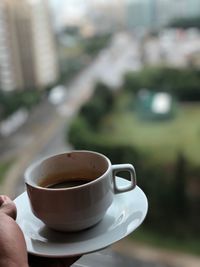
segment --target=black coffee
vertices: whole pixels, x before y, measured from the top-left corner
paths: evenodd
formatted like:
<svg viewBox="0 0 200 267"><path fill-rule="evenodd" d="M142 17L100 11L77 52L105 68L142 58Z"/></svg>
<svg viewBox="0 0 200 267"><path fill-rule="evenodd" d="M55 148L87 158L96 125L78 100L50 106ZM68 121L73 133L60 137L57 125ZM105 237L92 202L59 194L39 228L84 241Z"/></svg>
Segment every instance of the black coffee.
<svg viewBox="0 0 200 267"><path fill-rule="evenodd" d="M45 187L55 189L60 188L69 188L82 185L86 184L91 181L89 180L73 180L71 181L65 181L53 184L47 186Z"/></svg>
<svg viewBox="0 0 200 267"><path fill-rule="evenodd" d="M57 189L62 188L69 188L78 186L86 184L90 182L92 180L84 179L77 178L77 179L68 180L58 181L53 181L53 179L43 179L39 184L39 186L47 188Z"/></svg>

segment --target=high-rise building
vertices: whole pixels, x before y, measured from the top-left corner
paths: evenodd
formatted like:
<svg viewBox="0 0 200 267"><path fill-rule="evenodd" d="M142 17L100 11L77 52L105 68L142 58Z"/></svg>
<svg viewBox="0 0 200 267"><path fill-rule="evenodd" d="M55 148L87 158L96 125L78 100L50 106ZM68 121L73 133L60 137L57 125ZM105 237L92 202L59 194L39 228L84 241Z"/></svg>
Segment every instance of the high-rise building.
<svg viewBox="0 0 200 267"><path fill-rule="evenodd" d="M58 67L55 43L53 32L51 27L50 16L46 0L1 0L0 3L0 89L7 91L38 88L42 88L56 82L58 75Z"/></svg>
<svg viewBox="0 0 200 267"><path fill-rule="evenodd" d="M20 63L19 54L18 42L16 33L17 27L13 14L15 4L13 1L13 5L8 1L2 0L4 1L0 1L0 88L7 91L13 90L15 88L20 88L22 85L22 77L21 68L19 68Z"/></svg>
<svg viewBox="0 0 200 267"><path fill-rule="evenodd" d="M156 2L156 7L158 26L163 26L169 24L172 20L182 18L189 18L193 17L200 16L200 1L198 0L151 0Z"/></svg>
<svg viewBox="0 0 200 267"><path fill-rule="evenodd" d="M200 0L126 0L127 2L127 24L129 28L140 27L155 29L165 26L170 23L173 19L200 16Z"/></svg>
<svg viewBox="0 0 200 267"><path fill-rule="evenodd" d="M30 10L31 23L31 27L32 33L31 31L33 46L33 54L35 66L35 74L38 85L42 87L53 83L57 80L58 76L58 67L56 46L54 33L53 32L47 0L28 0L28 7Z"/></svg>
<svg viewBox="0 0 200 267"><path fill-rule="evenodd" d="M124 29L126 20L125 17L125 9L126 5L125 0L112 0L108 1L104 0L90 0L90 4L88 9L88 13L87 15L89 19L97 31L101 32L112 31L123 29Z"/></svg>
<svg viewBox="0 0 200 267"><path fill-rule="evenodd" d="M200 15L200 1L198 0L189 0L187 4L187 11L189 15L189 16L194 17L199 17Z"/></svg>
<svg viewBox="0 0 200 267"><path fill-rule="evenodd" d="M129 29L133 28L134 27L151 27L152 22L154 22L152 19L152 15L156 15L155 12L153 2L150 0L136 0L134 1L127 1L126 11L127 15L127 25Z"/></svg>

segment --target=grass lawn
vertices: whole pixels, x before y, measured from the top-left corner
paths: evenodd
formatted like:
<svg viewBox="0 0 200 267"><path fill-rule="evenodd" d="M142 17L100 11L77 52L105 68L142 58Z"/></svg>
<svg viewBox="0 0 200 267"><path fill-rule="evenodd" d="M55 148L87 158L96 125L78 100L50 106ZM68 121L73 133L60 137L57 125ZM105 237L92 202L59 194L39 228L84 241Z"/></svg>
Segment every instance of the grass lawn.
<svg viewBox="0 0 200 267"><path fill-rule="evenodd" d="M3 180L5 177L6 172L8 171L12 163L12 161L4 161L6 162L1 162L0 165L0 185L3 181Z"/></svg>
<svg viewBox="0 0 200 267"><path fill-rule="evenodd" d="M165 121L143 121L139 119L136 112L125 109L113 113L108 117L106 119L104 123L104 129L103 131L105 135L115 142L131 144L143 151L153 159L160 161L172 161L179 151L183 152L187 158L196 164L200 164L200 158L199 154L200 144L200 104L183 104L179 106L175 119Z"/></svg>

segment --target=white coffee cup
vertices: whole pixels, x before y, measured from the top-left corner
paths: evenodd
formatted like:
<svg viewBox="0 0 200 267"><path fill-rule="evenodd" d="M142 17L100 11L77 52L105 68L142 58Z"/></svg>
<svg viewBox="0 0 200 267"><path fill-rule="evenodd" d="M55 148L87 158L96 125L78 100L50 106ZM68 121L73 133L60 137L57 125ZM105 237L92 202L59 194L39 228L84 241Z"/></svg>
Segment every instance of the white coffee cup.
<svg viewBox="0 0 200 267"><path fill-rule="evenodd" d="M90 227L96 224L101 220L112 203L114 194L123 193L134 189L136 185L136 175L134 167L130 164L126 164L112 165L109 159L105 156L99 153L90 151L73 151L56 155L50 157L30 166L25 173L25 183L33 214L38 218L43 221L45 225L53 229L61 231L79 231ZM118 188L116 181L116 174L122 171L130 172L130 186L123 188ZM53 188L52 185L63 183L64 181L66 188ZM71 187L68 186L69 180L76 185ZM82 181L77 186L77 180Z"/></svg>

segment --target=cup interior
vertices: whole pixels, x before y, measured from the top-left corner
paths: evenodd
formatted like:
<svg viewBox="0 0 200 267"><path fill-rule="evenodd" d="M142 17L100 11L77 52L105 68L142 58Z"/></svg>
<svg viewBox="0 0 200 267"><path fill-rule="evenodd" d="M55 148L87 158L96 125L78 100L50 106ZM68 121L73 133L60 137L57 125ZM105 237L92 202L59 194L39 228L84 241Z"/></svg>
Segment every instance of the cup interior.
<svg viewBox="0 0 200 267"><path fill-rule="evenodd" d="M49 184L54 184L62 182L66 179L67 180L77 180L75 179L87 180L89 182L97 179L107 172L111 164L109 160L104 156L100 154L95 152L85 151L71 151L73 152L65 153L61 154L50 157L40 162L33 165L28 168L25 174L25 181L26 183L35 187L39 186L40 187L45 187Z"/></svg>

